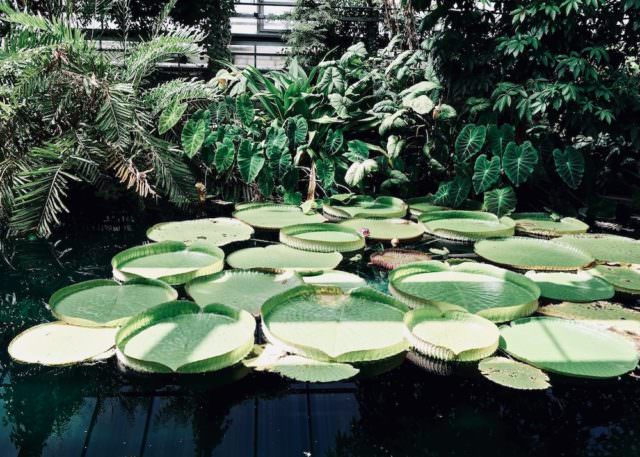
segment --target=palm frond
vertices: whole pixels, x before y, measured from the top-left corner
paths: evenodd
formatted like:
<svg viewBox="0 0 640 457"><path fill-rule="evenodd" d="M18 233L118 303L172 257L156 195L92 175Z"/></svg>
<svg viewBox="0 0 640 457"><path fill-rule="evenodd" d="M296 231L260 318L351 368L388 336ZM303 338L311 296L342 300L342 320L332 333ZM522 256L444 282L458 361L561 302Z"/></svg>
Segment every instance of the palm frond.
<svg viewBox="0 0 640 457"><path fill-rule="evenodd" d="M205 81L193 79L174 79L150 89L147 93L144 100L146 105L151 109L154 114L158 114L168 106L175 100L191 103L201 101L204 103L213 101L218 99L222 96L218 87L213 80L209 81Z"/></svg>
<svg viewBox="0 0 640 457"><path fill-rule="evenodd" d="M131 133L134 128L134 124L136 117L135 105L133 101L134 89L132 85L128 83L115 83L106 87L104 91L104 98L102 104L96 118L96 126L106 140L118 149L122 151L128 149L131 143Z"/></svg>

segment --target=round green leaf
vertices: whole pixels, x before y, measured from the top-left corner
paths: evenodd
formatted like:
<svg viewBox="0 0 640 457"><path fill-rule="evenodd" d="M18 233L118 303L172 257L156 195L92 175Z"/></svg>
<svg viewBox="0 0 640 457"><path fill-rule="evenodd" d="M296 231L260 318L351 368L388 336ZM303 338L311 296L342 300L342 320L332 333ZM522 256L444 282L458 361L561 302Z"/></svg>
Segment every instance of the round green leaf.
<svg viewBox="0 0 640 457"><path fill-rule="evenodd" d="M233 242L246 240L250 239L254 232L253 228L237 219L221 217L219 218L200 219L192 220L160 223L151 227L147 232L147 237L153 241L180 241L186 244L190 244L197 241L206 241L217 246L222 246Z"/></svg>
<svg viewBox="0 0 640 457"><path fill-rule="evenodd" d="M403 317L407 308L392 298L367 287L345 292L338 288L326 287L302 286L271 298L262 306L262 328L265 335L271 343L282 346L291 352L322 361L353 362L380 360L394 355L406 350L407 346L403 333Z"/></svg>
<svg viewBox="0 0 640 457"><path fill-rule="evenodd" d="M427 196L412 198L406 201L408 202L410 214L417 217L423 213L448 209L446 207L434 204L434 195L427 195Z"/></svg>
<svg viewBox="0 0 640 457"><path fill-rule="evenodd" d="M477 255L491 262L523 270L536 270L569 271L576 270L587 267L593 263L594 259L586 253L572 247L545 240L520 237L508 237L492 240L482 240L475 243L474 250Z"/></svg>
<svg viewBox="0 0 640 457"><path fill-rule="evenodd" d="M625 339L612 333L603 331L571 321L545 317L519 319L501 328L500 348L514 357L544 370L564 375L589 378L606 378L617 377L635 369L638 363L638 356L633 345Z"/></svg>
<svg viewBox="0 0 640 457"><path fill-rule="evenodd" d="M307 251L303 251L280 244L276 244L261 248L260 247L243 249L234 252L227 257L227 264L233 268L244 269L257 269L269 271L283 272L288 270L297 271L310 271L310 272L334 269L342 260L342 256L339 252L322 253Z"/></svg>
<svg viewBox="0 0 640 457"><path fill-rule="evenodd" d="M269 370L291 379L302 382L335 382L345 380L353 377L359 373L359 370L348 364L344 363L328 362L320 361L296 355L291 355L280 358L277 362L270 366Z"/></svg>
<svg viewBox="0 0 640 457"><path fill-rule="evenodd" d="M490 213L478 211L446 210L444 211L433 211L428 213L422 214L419 218L427 233L441 238L464 242L469 242L484 238L501 237L513 235L515 230L515 223L508 217L499 218L495 215Z"/></svg>
<svg viewBox="0 0 640 457"><path fill-rule="evenodd" d="M395 239L399 241L406 241L420 239L424 233L424 229L418 224L404 219L396 218L381 219L367 218L355 218L340 222L341 226L349 227L356 230L360 233L367 233L366 237L376 240L385 241L389 242Z"/></svg>
<svg viewBox="0 0 640 457"><path fill-rule="evenodd" d="M122 284L112 280L91 280L71 285L63 288L54 293L49 300L49 305L55 317L70 324L92 327L114 327L122 324L130 317L149 308L165 302L175 300L178 295L175 290L162 281L143 278L136 278Z"/></svg>
<svg viewBox="0 0 640 457"><path fill-rule="evenodd" d="M196 304L186 301L175 301L162 304L132 318L117 332L116 341L118 358L128 367L140 371L166 373L194 373L219 370L238 363L252 350L254 342L255 320L248 312L218 304L211 304L202 309Z"/></svg>
<svg viewBox="0 0 640 457"><path fill-rule="evenodd" d="M429 261L404 265L392 270L389 275L389 289L392 294L411 306L431 306L443 311L453 310L474 313L495 322L503 322L532 314L537 308L540 291L535 283L522 275L493 266L474 262L466 262L453 266L437 261Z"/></svg>
<svg viewBox="0 0 640 457"><path fill-rule="evenodd" d="M279 238L282 243L288 246L301 250L317 252L349 252L363 249L365 245L365 239L363 235L354 229L340 225L332 224L314 223L316 224L302 224L284 227L280 231Z"/></svg>
<svg viewBox="0 0 640 457"><path fill-rule="evenodd" d="M476 160L474 167L474 173L472 179L475 192L478 194L486 191L497 183L500 177L501 168L500 165L500 158L497 156L493 156L490 161L485 154L481 154Z"/></svg>
<svg viewBox="0 0 640 457"><path fill-rule="evenodd" d="M584 233L589 229L588 225L578 219L567 217L560 219L556 219L546 213L515 213L510 216L516 221L516 232L522 234L530 236L547 237L556 237L569 234L579 234ZM586 252L587 250L580 248Z"/></svg>
<svg viewBox="0 0 640 457"><path fill-rule="evenodd" d="M577 302L586 302L607 299L613 297L615 293L614 288L604 280L597 278L586 272L580 270L576 273L558 272L536 272L530 271L524 275L534 281L541 288L541 296L556 300L565 300Z"/></svg>
<svg viewBox="0 0 640 457"><path fill-rule="evenodd" d="M528 140L521 145L517 145L513 142L509 143L506 148L503 155L502 160L504 171L508 178L516 187L525 182L533 172L539 160L538 152Z"/></svg>
<svg viewBox="0 0 640 457"><path fill-rule="evenodd" d="M49 366L61 366L106 359L112 355L115 343L116 328L94 328L71 325L63 322L52 322L34 326L17 335L10 343L8 347L9 354L13 360L23 363L31 363Z"/></svg>
<svg viewBox="0 0 640 457"><path fill-rule="evenodd" d="M348 203L343 205L337 204L323 205L323 211L325 215L333 220L341 220L358 217L363 218L382 218L405 217L407 210L407 204L398 198L385 196L374 198L367 196L354 196L349 199Z"/></svg>
<svg viewBox="0 0 640 457"><path fill-rule="evenodd" d="M234 217L258 229L269 230L279 230L284 227L292 225L324 222L325 218L322 215L313 213L305 214L299 206L293 205L263 204L251 204L253 205L238 207L233 214Z"/></svg>
<svg viewBox="0 0 640 457"><path fill-rule="evenodd" d="M466 362L479 360L493 354L497 349L500 334L498 328L490 321L479 316L463 312L452 311L443 313L431 308L420 308L408 312L405 316L406 336L410 344L419 352L429 357L441 360Z"/></svg>
<svg viewBox="0 0 640 457"><path fill-rule="evenodd" d="M514 360L503 357L490 357L481 361L478 366L482 375L489 380L497 384L507 387L520 390L544 390L550 387L549 378L544 372L537 368Z"/></svg>
<svg viewBox="0 0 640 457"><path fill-rule="evenodd" d="M181 242L173 241L164 241L135 247L123 251L114 256L111 262L114 276L117 280L127 280L140 277L152 279L159 279L171 285L182 284L196 277L211 274L222 270L224 263L224 253L221 249L206 242L195 242L189 246Z"/></svg>
<svg viewBox="0 0 640 457"><path fill-rule="evenodd" d="M613 235L599 234L583 234L571 236L563 236L553 241L580 249L594 257L597 261L627 264L640 265L640 241L625 237Z"/></svg>
<svg viewBox="0 0 640 457"><path fill-rule="evenodd" d="M603 279L614 287L616 291L631 294L640 294L640 272L639 270L622 266L615 266L599 265L588 271L589 273Z"/></svg>
<svg viewBox="0 0 640 457"><path fill-rule="evenodd" d="M337 287L346 291L367 285L366 284L366 280L355 274L337 270L332 270L316 275L307 275L303 276L303 281L308 284L318 286L326 286Z"/></svg>
<svg viewBox="0 0 640 457"><path fill-rule="evenodd" d="M265 301L273 296L286 291L304 283L296 274L286 273L280 275L256 271L230 270L220 272L213 275L196 278L185 285L185 290L200 307L213 303L220 303L232 307L245 310L254 315L259 315L261 306Z"/></svg>

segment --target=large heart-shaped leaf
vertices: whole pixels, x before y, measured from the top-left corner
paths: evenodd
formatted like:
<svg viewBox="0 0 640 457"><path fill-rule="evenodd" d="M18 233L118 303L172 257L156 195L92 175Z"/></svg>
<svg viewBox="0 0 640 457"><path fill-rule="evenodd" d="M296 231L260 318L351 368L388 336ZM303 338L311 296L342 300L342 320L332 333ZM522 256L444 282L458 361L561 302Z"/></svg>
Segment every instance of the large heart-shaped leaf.
<svg viewBox="0 0 640 457"><path fill-rule="evenodd" d="M335 130L337 131L330 130L328 134L327 134L325 146L330 154L334 154L338 152L342 147L344 143L344 138L343 134L341 130Z"/></svg>
<svg viewBox="0 0 640 457"><path fill-rule="evenodd" d="M201 148L204 142L206 134L206 124L204 119L197 121L190 119L185 125L182 132L181 139L182 144L185 154L191 159Z"/></svg>
<svg viewBox="0 0 640 457"><path fill-rule="evenodd" d="M486 139L488 151L493 155L502 157L506 147L509 143L514 141L515 135L514 127L510 124L504 124L499 127L494 124L488 125Z"/></svg>
<svg viewBox="0 0 640 457"><path fill-rule="evenodd" d="M333 162L329 159L321 159L316 162L316 171L317 179L326 187L330 187L334 184L335 180L335 167Z"/></svg>
<svg viewBox="0 0 640 457"><path fill-rule="evenodd" d="M568 147L563 150L557 149L553 150L553 155L557 173L570 188L577 189L581 182L584 174L585 164L584 158L581 152L574 148Z"/></svg>
<svg viewBox="0 0 640 457"><path fill-rule="evenodd" d="M355 186L359 184L364 178L366 176L374 171L376 171L378 167L377 162L372 159L367 159L361 162L356 162L352 163L346 173L344 178L346 183L351 186Z"/></svg>
<svg viewBox="0 0 640 457"><path fill-rule="evenodd" d="M256 149L250 140L243 140L238 151L238 168L243 179L247 183L251 183L255 180L265 163L265 157L259 152Z"/></svg>
<svg viewBox="0 0 640 457"><path fill-rule="evenodd" d="M329 103L334 109L338 117L346 119L350 117L349 113L349 109L353 102L350 99L339 94L329 94Z"/></svg>
<svg viewBox="0 0 640 457"><path fill-rule="evenodd" d="M236 100L236 112L243 125L248 126L252 123L254 116L255 111L251 100L249 94L241 94Z"/></svg>
<svg viewBox="0 0 640 457"><path fill-rule="evenodd" d="M486 127L482 126L477 126L473 124L467 124L460 132L455 142L455 153L458 160L465 161L476 155L482 148L485 142L486 134Z"/></svg>
<svg viewBox="0 0 640 457"><path fill-rule="evenodd" d="M400 130L404 128L408 125L406 120L402 116L406 113L406 109L401 109L390 115L385 117L379 127L379 133L381 136L385 136L393 131Z"/></svg>
<svg viewBox="0 0 640 457"><path fill-rule="evenodd" d="M178 103L178 100L174 100L168 107L164 109L159 118L159 122L158 131L160 135L164 134L178 123L188 106L188 103Z"/></svg>
<svg viewBox="0 0 640 457"><path fill-rule="evenodd" d="M495 189L491 191L485 192L484 197L483 207L485 210L493 213L500 217L507 215L514 211L517 203L517 197L512 187L505 187L503 188Z"/></svg>
<svg viewBox="0 0 640 457"><path fill-rule="evenodd" d="M229 169L232 165L234 160L235 154L235 149L233 143L233 141L226 137L223 142L218 142L216 148L214 159L214 163L215 167L218 172L222 173Z"/></svg>
<svg viewBox="0 0 640 457"><path fill-rule="evenodd" d="M472 180L475 192L478 193L484 192L497 183L500 177L500 158L497 156L493 156L489 161L484 153L476 159Z"/></svg>
<svg viewBox="0 0 640 457"><path fill-rule="evenodd" d="M471 184L469 180L462 177L458 177L451 181L441 183L434 196L434 203L445 206L452 207L459 207L465 201L469 194L471 186Z"/></svg>
<svg viewBox="0 0 640 457"><path fill-rule="evenodd" d="M513 142L509 143L506 148L502 159L504 171L507 176L514 185L518 186L526 181L533 172L538 162L539 157L537 151L528 140L521 145L517 145Z"/></svg>

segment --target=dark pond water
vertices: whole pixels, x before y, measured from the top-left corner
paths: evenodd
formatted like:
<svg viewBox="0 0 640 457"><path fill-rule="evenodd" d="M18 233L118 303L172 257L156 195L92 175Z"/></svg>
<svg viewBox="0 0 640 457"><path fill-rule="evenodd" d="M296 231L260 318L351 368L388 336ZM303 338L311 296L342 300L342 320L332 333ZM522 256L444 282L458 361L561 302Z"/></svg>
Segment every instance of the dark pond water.
<svg viewBox="0 0 640 457"><path fill-rule="evenodd" d="M347 382L321 385L289 382L270 374L248 374L238 369L218 375L166 378L150 377L121 372L113 360L90 366L56 369L16 365L10 361L5 348L12 337L27 327L51 319L44 304L53 291L74 282L111 276L109 261L116 252L144 241L144 227L131 226L124 231L98 233L77 231L51 241L19 241L3 246L7 262L0 260L0 456L161 456L348 457L486 456L634 456L640 454L640 382L631 376L612 382L579 382L553 378L553 388L544 392L519 392L497 387L470 372L440 377L403 360L388 372ZM367 264L368 251L360 261L346 261L340 268L360 273L378 288L386 288L385 276Z"/></svg>

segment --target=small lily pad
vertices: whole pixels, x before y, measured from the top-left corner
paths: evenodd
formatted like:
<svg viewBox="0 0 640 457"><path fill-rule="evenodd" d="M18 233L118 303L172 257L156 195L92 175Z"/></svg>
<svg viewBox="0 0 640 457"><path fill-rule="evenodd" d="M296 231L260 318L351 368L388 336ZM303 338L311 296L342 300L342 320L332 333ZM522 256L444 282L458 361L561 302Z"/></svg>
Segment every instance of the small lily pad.
<svg viewBox="0 0 640 457"><path fill-rule="evenodd" d="M340 381L351 378L359 373L358 369L349 364L332 362L325 362L295 355L291 355L281 358L271 366L269 370L291 379L302 382L333 382Z"/></svg>
<svg viewBox="0 0 640 457"><path fill-rule="evenodd" d="M365 245L365 241L364 236L354 229L335 224L300 224L286 227L280 230L280 242L288 246L301 250L317 252L350 252L362 249Z"/></svg>
<svg viewBox="0 0 640 457"><path fill-rule="evenodd" d="M370 260L371 264L390 270L409 263L432 260L431 254L415 250L395 249L387 249L383 251L371 254Z"/></svg>
<svg viewBox="0 0 640 457"><path fill-rule="evenodd" d="M522 390L544 390L550 387L549 378L542 370L524 363L503 357L490 357L480 361L478 368L483 376L493 382L506 387Z"/></svg>

